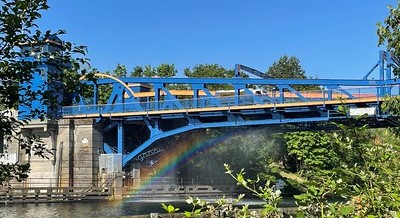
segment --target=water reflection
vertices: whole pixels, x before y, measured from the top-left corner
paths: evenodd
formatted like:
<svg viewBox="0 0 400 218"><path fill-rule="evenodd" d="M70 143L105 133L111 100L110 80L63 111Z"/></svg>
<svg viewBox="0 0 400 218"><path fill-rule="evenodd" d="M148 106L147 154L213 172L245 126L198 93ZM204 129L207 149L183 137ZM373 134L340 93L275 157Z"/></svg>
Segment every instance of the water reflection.
<svg viewBox="0 0 400 218"><path fill-rule="evenodd" d="M161 207L161 202L165 202L167 204L171 204L180 208L180 211L191 210L191 207L182 199L166 199L141 200L135 199L126 200L123 202L85 202L63 203L47 203L25 204L12 204L0 205L0 218L20 218L25 217L30 218L65 217L117 217L124 216L141 215L153 213L166 213ZM258 200L250 200L244 199L240 204L248 204L256 207L263 203ZM293 206L294 204L293 200L285 199L283 206ZM216 199L203 199L209 202L214 202Z"/></svg>
<svg viewBox="0 0 400 218"><path fill-rule="evenodd" d="M31 217L33 218L38 217L42 218L51 217L113 217L134 215L147 214L154 212L162 213L164 212L159 202L142 202L135 201L131 202L122 202L118 203L114 202L86 202L64 203L47 203L25 204L16 204L0 205L0 217L4 218L25 217ZM174 202L173 205L187 207L186 203L180 202Z"/></svg>

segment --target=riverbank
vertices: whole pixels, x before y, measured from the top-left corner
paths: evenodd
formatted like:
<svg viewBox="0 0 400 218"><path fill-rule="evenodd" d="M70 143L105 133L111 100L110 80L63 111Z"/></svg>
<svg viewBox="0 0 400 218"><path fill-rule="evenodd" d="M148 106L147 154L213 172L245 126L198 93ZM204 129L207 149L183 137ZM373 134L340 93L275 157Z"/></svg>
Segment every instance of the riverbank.
<svg viewBox="0 0 400 218"><path fill-rule="evenodd" d="M152 213L144 215L139 215L129 216L129 218L182 218L187 217L183 214L185 213L176 213L172 214L164 213ZM292 207L288 208L280 208L284 215L284 217L290 217L292 214L292 216L296 213L297 209L297 207ZM224 212L220 211L216 211L216 212L212 214L217 217L225 217L224 214ZM201 218L206 218L211 216L205 212L204 212L198 217ZM250 209L249 212L255 211L259 214L264 209Z"/></svg>

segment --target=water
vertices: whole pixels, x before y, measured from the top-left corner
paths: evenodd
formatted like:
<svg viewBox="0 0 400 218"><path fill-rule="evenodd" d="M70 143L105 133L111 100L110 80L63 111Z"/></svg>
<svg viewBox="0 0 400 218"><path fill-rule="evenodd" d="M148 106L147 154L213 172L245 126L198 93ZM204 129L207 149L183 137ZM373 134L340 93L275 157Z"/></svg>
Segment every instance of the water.
<svg viewBox="0 0 400 218"><path fill-rule="evenodd" d="M114 217L148 214L152 212L164 213L160 203L156 202L80 202L68 203L47 203L25 204L16 204L0 205L0 218L19 218L23 217L32 218L38 217L42 218L53 217Z"/></svg>
<svg viewBox="0 0 400 218"><path fill-rule="evenodd" d="M158 199L153 201L147 200L148 201L131 200L120 202L96 202L52 203L42 203L20 204L12 204L0 205L0 218L27 218L68 217L95 217L99 218L102 217L115 217L139 215L154 213L166 213L161 207L161 202L174 205L176 207L180 208L180 212L187 210L191 210L191 207L186 202L173 200L173 201L166 199ZM241 204L260 205L262 202L255 200L244 200ZM212 202L212 198L206 201Z"/></svg>

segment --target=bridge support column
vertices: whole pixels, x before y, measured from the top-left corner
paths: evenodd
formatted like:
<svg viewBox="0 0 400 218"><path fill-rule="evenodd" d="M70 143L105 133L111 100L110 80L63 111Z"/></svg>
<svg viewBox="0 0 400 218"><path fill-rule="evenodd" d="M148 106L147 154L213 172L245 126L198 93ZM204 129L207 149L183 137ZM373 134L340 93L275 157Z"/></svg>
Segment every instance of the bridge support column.
<svg viewBox="0 0 400 218"><path fill-rule="evenodd" d="M124 135L123 124L121 120L118 124L117 135L118 133L117 140L117 151L119 154L123 154L124 146Z"/></svg>
<svg viewBox="0 0 400 218"><path fill-rule="evenodd" d="M56 156L49 154L45 152L43 154L49 158L46 162L44 158L34 155L30 155L26 153L25 149L21 149L20 145L18 141L13 139L12 141L8 141L7 144L6 151L9 157L13 157L9 163L13 164L18 161L20 164L24 164L29 163L31 170L29 174L29 182L31 187L36 187L40 186L44 184L48 187L54 186L57 184L54 178L56 171L55 160ZM20 138L25 140L29 140L35 135L40 137L45 149L55 149L56 141L55 134L56 136L57 128L56 122L46 120L44 121L34 120L21 128L21 133ZM16 184L16 186L22 185L24 184Z"/></svg>
<svg viewBox="0 0 400 218"><path fill-rule="evenodd" d="M114 186L114 191L113 195L114 199L118 200L122 200L123 190L122 191L123 184L123 180L122 176L116 176L116 177L114 180L113 188Z"/></svg>
<svg viewBox="0 0 400 218"><path fill-rule="evenodd" d="M58 132L57 141L58 143L56 152L57 152L58 159L56 161L56 174L58 186L64 187L73 186L73 182L74 152L74 121L67 119L62 119L58 121Z"/></svg>
<svg viewBox="0 0 400 218"><path fill-rule="evenodd" d="M73 165L73 180L74 186L79 187L87 187L93 185L97 185L98 181L99 167L99 155L103 141L102 131L96 124L95 120L91 119L83 119L81 120L75 120L74 139L74 149L73 154L74 158Z"/></svg>

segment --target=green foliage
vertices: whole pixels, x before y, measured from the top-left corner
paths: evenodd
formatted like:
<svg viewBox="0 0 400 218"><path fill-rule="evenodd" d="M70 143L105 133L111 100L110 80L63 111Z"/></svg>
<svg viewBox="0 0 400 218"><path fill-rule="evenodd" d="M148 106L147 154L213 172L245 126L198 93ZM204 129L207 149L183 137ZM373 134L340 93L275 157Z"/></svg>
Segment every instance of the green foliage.
<svg viewBox="0 0 400 218"><path fill-rule="evenodd" d="M366 161L362 159L363 148L369 144L374 138L374 131L368 129L368 125L362 123L365 117L361 116L356 118L349 118L343 123L335 123L339 130L334 132L332 135L332 139L333 143L337 146L337 152L341 158L342 164L352 165L357 164L362 164Z"/></svg>
<svg viewBox="0 0 400 218"><path fill-rule="evenodd" d="M388 16L383 23L379 22L377 24L378 45L386 46L386 49L392 53L395 57L400 57L400 22L399 24L400 16L400 1L397 1L397 5L395 8L391 5L388 6L389 12ZM398 96L394 97L390 97L386 96L382 104L382 110L387 112L395 117L395 118L398 123L398 118L400 114L400 99ZM392 131L398 136L400 136L400 128L393 128ZM394 72L395 77L399 77L400 69L395 67Z"/></svg>
<svg viewBox="0 0 400 218"><path fill-rule="evenodd" d="M54 110L57 103L58 93L63 93L62 89L69 90L77 90L76 85L78 87L77 76L65 77L63 85L52 83L51 79L60 79L49 76L49 81L45 82L44 86L57 88L57 92L41 89L32 89L32 85L31 81L35 73L41 73L39 68L43 60L55 62L61 65L71 63L76 70L88 61L84 58L73 58L72 55L79 54L85 55L86 47L82 46L75 46L69 42L62 42L63 52L48 53L44 52L35 57L35 61L27 61L21 60L28 54L24 51L20 51L21 45L33 49L44 44L49 40L53 40L58 35L66 33L61 30L55 33L48 31L42 32L36 23L41 17L41 12L49 8L46 0L33 0L29 1L21 0L1 0L0 21L0 42L1 46L0 53L0 72L1 84L0 88L1 104L3 109L11 109L18 106L28 108L32 108L32 102L39 101L43 104ZM32 136L20 137L22 126L26 124L35 117L42 119L53 118L43 110L38 109L32 111L20 120L7 116L4 111L0 115L0 135L4 136L8 141L15 140L26 153L45 157L51 153L38 138L37 136ZM15 178L19 180L26 177L29 170L29 165L23 165L18 163L14 165L2 166L0 180L1 184ZM25 94L19 95L22 90Z"/></svg>
<svg viewBox="0 0 400 218"><path fill-rule="evenodd" d="M177 71L174 64L170 64L164 63L156 67L152 67L151 65L148 65L144 67L140 66L135 66L130 74L131 77L172 77L176 75ZM188 85L184 84L168 84L167 88L169 89L180 90L186 90L188 89Z"/></svg>
<svg viewBox="0 0 400 218"><path fill-rule="evenodd" d="M288 78L307 79L305 72L302 68L300 64L300 60L296 57L292 56L291 58L285 55L280 57L278 61L273 63L269 68L266 73L269 77L276 78Z"/></svg>
<svg viewBox="0 0 400 218"><path fill-rule="evenodd" d="M159 65L156 69L158 78L159 77L172 77L176 75L177 71L174 65L175 64L164 64L166 63Z"/></svg>
<svg viewBox="0 0 400 218"><path fill-rule="evenodd" d="M228 70L221 66L217 64L200 64L195 66L191 69L189 68L185 68L184 71L185 76L189 77L198 78L230 78L234 76L234 70Z"/></svg>
<svg viewBox="0 0 400 218"><path fill-rule="evenodd" d="M250 217L258 217L257 211L249 212L248 205L245 205L240 208L235 205L240 202L245 195L239 195L237 199L231 200L229 201L224 197L217 199L215 203L212 204L198 198L194 198L189 196L186 201L188 204L192 205L192 211L186 211L183 213L184 217L188 217L192 218L197 217L241 217L245 218ZM180 209L175 207L170 205L161 204L163 209L168 212L170 217ZM261 216L264 217L270 217L268 216Z"/></svg>
<svg viewBox="0 0 400 218"><path fill-rule="evenodd" d="M273 136L271 128L262 128L248 127L250 128L236 127L238 128L210 129L204 131L200 130L191 132L182 136L182 140L186 140L189 138L200 138L201 141L203 136L211 140L229 137L217 146L199 152L200 154L189 160L180 170L187 177L195 177L198 175L214 178L223 178L225 170L222 166L225 163L229 163L232 169L239 170L245 165L248 177L256 177L259 173L261 178L267 178L273 181L277 175L276 166L272 163L280 162L284 152L284 148L280 143L279 136Z"/></svg>
<svg viewBox="0 0 400 218"><path fill-rule="evenodd" d="M348 117L347 122L337 123L338 130L331 133L322 132L298 133L284 137L293 147L293 154L300 156L313 164L304 165L308 173L301 172L296 176L283 172L278 173L283 177L294 181L291 182L297 183L302 193L295 196L298 206L297 217L391 217L400 212L400 184L398 180L400 176L400 139L387 130L371 130L365 125L360 125L365 117L361 116L357 118ZM224 206L232 217L282 217L281 212L278 208L281 200L280 192L274 190L272 183L268 181L263 181L258 177L251 179L246 178L245 172L241 169L236 175L230 166L225 165L227 174L231 176L236 182L264 201L265 203L262 213L250 212L246 206L240 208L234 205ZM218 204L201 207L197 207L191 212L186 212L187 216L193 217L196 210L203 215L222 207ZM346 112L347 108L343 106L342 113ZM274 170L283 170L278 167ZM312 148L316 150L314 154ZM322 148L327 150L318 150Z"/></svg>
<svg viewBox="0 0 400 218"><path fill-rule="evenodd" d="M136 66L130 74L130 76L139 77L170 77L174 76L178 72L175 68L174 64L162 64L155 68L149 65L145 66L144 68L140 66ZM107 104L113 89L112 85L108 84L98 86L98 98L99 104ZM112 75L116 77L125 77L128 75L127 68L123 65L117 64L116 68L112 71ZM83 96L90 102L93 95L93 87L85 87L83 90ZM95 73L98 71L95 69L90 69L90 73ZM105 74L110 75L110 72L105 72ZM183 90L187 88L181 87ZM76 76L76 71L74 71Z"/></svg>
<svg viewBox="0 0 400 218"><path fill-rule="evenodd" d="M256 196L260 199L265 202L264 207L261 213L262 217L283 217L282 211L278 209L278 204L282 201L281 192L280 190L275 190L273 186L270 181L266 181L264 185L259 185L260 179L258 178L255 180L245 178L245 173L244 169L235 175L228 164L224 164L225 169L227 174L231 176L235 180L236 180L238 184L242 186L251 192L255 196Z"/></svg>
<svg viewBox="0 0 400 218"><path fill-rule="evenodd" d="M98 86L98 103L101 104L107 104L111 94L113 88L111 84L104 84L106 85L102 85ZM109 74L109 72L104 73L107 74Z"/></svg>
<svg viewBox="0 0 400 218"><path fill-rule="evenodd" d="M378 45L385 45L388 51L391 51L395 56L399 57L400 55L400 26L399 22L400 18L400 2L398 1L397 7L394 7L390 5L388 7L389 11L389 15L388 16L384 21L383 23L379 22L378 24L377 22L377 34L379 38L378 41ZM396 68L394 72L397 77L399 74L399 69Z"/></svg>
<svg viewBox="0 0 400 218"><path fill-rule="evenodd" d="M146 65L144 68L143 72L143 76L146 77L155 77L157 74L156 69L150 65Z"/></svg>
<svg viewBox="0 0 400 218"><path fill-rule="evenodd" d="M306 75L300 64L300 60L296 57L292 56L291 58L285 55L280 57L278 61L274 62L269 68L265 74L270 77L273 78L298 79L308 79ZM308 86L294 85L293 88L299 91L306 90L318 90L321 88L317 86Z"/></svg>
<svg viewBox="0 0 400 218"><path fill-rule="evenodd" d="M388 113L393 116L399 116L400 114L400 98L399 96L395 96L391 97L389 96L385 96L381 106L382 110Z"/></svg>
<svg viewBox="0 0 400 218"><path fill-rule="evenodd" d="M167 205L163 203L161 205L162 207L170 216L172 218L172 214L177 212L178 210L179 212L179 208L176 208L172 205Z"/></svg>
<svg viewBox="0 0 400 218"><path fill-rule="evenodd" d="M133 70L130 75L132 77L172 77L176 75L177 71L174 64L169 64L163 63L155 68L149 65L145 66L146 67L139 66L135 66L133 69Z"/></svg>
<svg viewBox="0 0 400 218"><path fill-rule="evenodd" d="M301 132L292 132L284 134L284 137L288 153L288 158L292 160L288 163L290 168L296 172L301 172L307 175L311 173L315 169L330 169L335 166L339 163L339 157L335 150L333 145L332 145L330 136L326 132L322 131L315 132L307 131Z"/></svg>
<svg viewBox="0 0 400 218"><path fill-rule="evenodd" d="M381 105L382 111L387 113L390 115L390 119L393 119L394 122L399 122L400 110L400 97L398 96L385 96ZM398 127L394 127L389 129L398 137L400 136L400 128Z"/></svg>
<svg viewBox="0 0 400 218"><path fill-rule="evenodd" d="M400 178L400 160L398 154L400 151L400 144L393 139L393 135L388 131L375 130L379 132L366 140L364 136L371 130L367 130L365 126L351 126L339 124L340 131L332 134L332 143L337 144L337 149L343 152L340 161L340 165L330 170L321 171L321 169L314 169L314 173L319 176L312 177L306 182L302 184L306 187L306 192L295 197L300 205L299 216L303 215L309 217L391 217L390 214L400 211L400 205L399 198L400 186L397 180ZM341 196L343 200L329 201L328 196ZM348 199L345 203L343 199Z"/></svg>
<svg viewBox="0 0 400 218"><path fill-rule="evenodd" d="M8 182L9 182L13 179L15 179L20 182L24 179L25 179L29 176L27 175L30 171L30 167L29 163L27 164L5 165L1 164L0 167L0 182L1 180L3 186L9 186Z"/></svg>
<svg viewBox="0 0 400 218"><path fill-rule="evenodd" d="M297 217L352 217L351 215L354 209L351 205L342 203L341 199L337 199L338 202L329 201L328 196L336 194L340 194L341 187L343 183L342 179L335 180L333 179L334 175L333 174L320 177L313 181L308 181L303 183L307 188L305 192L299 195L294 195L297 204L299 205L297 213L296 212Z"/></svg>
<svg viewBox="0 0 400 218"><path fill-rule="evenodd" d="M229 201L224 197L217 200L215 205L213 204L209 204L205 207L207 207L206 214L209 215L213 216L230 217L248 217L255 213L249 213L248 205L241 206L243 207L241 208L235 205L240 202L244 196L242 193L241 195L239 195L237 199L230 199Z"/></svg>
<svg viewBox="0 0 400 218"><path fill-rule="evenodd" d="M195 217L240 217L244 218L257 217L265 217L267 218L272 217L276 218L283 217L282 212L275 206L268 204L264 204L264 209L260 212L255 210L251 211L248 209L249 205L245 205L240 208L236 205L243 199L244 195L239 195L237 199L231 200L229 201L224 197L217 199L215 203L211 204L205 201L198 198L194 198L189 196L186 201L188 204L192 205L192 211L184 211L184 216L192 218ZM273 194L276 200L265 199L270 202L276 202L280 199L279 192L272 192L269 187L264 196ZM162 203L162 207L169 213L171 217L177 210L171 205L168 206ZM261 192L260 190L260 195L262 195Z"/></svg>
<svg viewBox="0 0 400 218"><path fill-rule="evenodd" d="M372 143L366 144L361 148L360 157L363 161L363 164L345 165L341 168L343 177L352 189L349 193L352 199L352 204L357 208L356 213L362 217L369 215L374 215L378 217L382 217L387 216L390 211L400 211L400 201L399 197L400 191L400 184L397 179L400 178L400 160L398 155L400 151L400 144L390 144L386 142L386 138L394 137L388 132L379 139L380 143Z"/></svg>
<svg viewBox="0 0 400 218"><path fill-rule="evenodd" d="M198 78L232 78L234 75L234 70L232 69L226 69L223 67L217 64L200 64L195 66L191 69L189 68L185 68L184 71L185 76L189 77ZM210 90L230 90L234 88L230 85L226 85L212 84L206 86Z"/></svg>
<svg viewBox="0 0 400 218"><path fill-rule="evenodd" d="M130 76L133 77L142 77L143 75L143 73L144 71L142 66L136 66L132 69L134 70L132 71Z"/></svg>
<svg viewBox="0 0 400 218"><path fill-rule="evenodd" d="M117 77L126 77L127 75L127 70L125 66L120 64L117 64L116 68L113 71L113 75Z"/></svg>
<svg viewBox="0 0 400 218"><path fill-rule="evenodd" d="M189 196L186 201L188 204L192 205L192 210L190 211L185 211L184 213L185 217L199 217L204 209L206 209L206 205L209 204L209 203L196 197L196 198L191 197Z"/></svg>

